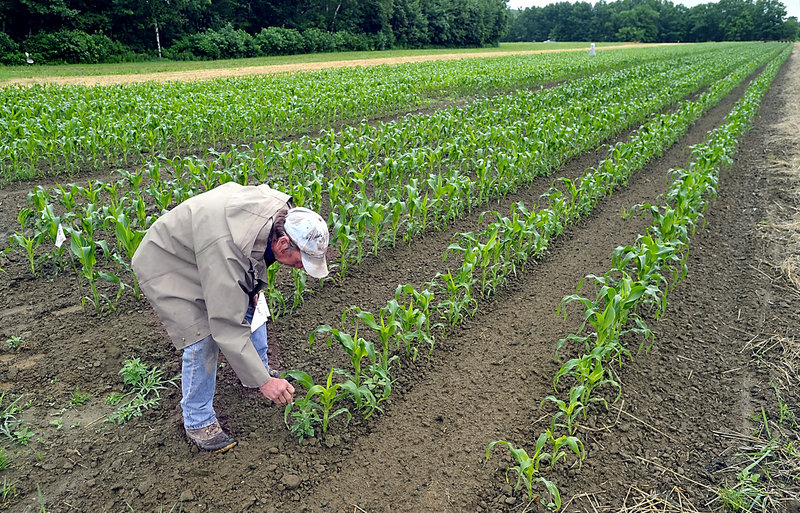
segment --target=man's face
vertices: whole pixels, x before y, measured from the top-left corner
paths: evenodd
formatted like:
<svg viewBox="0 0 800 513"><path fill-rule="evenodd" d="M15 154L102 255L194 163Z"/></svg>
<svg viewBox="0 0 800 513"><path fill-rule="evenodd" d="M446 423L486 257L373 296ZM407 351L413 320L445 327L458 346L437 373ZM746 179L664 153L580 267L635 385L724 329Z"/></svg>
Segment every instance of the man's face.
<svg viewBox="0 0 800 513"><path fill-rule="evenodd" d="M300 250L292 243L288 236L284 235L275 241L273 245L273 251L275 258L280 264L301 269L303 269L302 259Z"/></svg>

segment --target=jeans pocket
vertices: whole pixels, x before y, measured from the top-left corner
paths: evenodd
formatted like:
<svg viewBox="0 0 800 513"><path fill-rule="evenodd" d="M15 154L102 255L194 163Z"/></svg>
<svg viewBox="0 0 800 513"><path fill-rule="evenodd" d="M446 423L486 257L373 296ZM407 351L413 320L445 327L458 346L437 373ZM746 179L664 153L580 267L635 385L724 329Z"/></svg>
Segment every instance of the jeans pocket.
<svg viewBox="0 0 800 513"><path fill-rule="evenodd" d="M243 320L243 323L251 324L254 315L255 309L256 308L252 305L248 307Z"/></svg>

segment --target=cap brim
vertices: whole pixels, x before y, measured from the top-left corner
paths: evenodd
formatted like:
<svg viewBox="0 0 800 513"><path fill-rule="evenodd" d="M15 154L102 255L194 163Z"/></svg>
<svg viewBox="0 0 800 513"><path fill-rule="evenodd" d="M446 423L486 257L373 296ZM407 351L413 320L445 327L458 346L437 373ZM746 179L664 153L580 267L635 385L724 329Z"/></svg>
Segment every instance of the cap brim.
<svg viewBox="0 0 800 513"><path fill-rule="evenodd" d="M326 277L329 273L326 262L326 258L324 256L320 257L314 257L301 251L301 254L303 266L306 273L314 278L321 279Z"/></svg>

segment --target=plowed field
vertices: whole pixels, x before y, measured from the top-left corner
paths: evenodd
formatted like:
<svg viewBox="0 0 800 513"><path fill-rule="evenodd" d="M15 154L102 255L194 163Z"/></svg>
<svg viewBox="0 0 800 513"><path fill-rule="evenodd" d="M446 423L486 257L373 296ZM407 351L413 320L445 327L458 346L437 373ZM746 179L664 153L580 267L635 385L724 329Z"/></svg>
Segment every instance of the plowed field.
<svg viewBox="0 0 800 513"><path fill-rule="evenodd" d="M5 502L8 511L97 512L302 512L545 511L541 504L528 504L525 492L506 483L507 451L496 450L486 463L486 444L500 438L529 448L550 418L540 403L552 390L552 377L561 365L554 357L554 343L579 325L581 312L569 308L566 319L555 316L558 304L586 274L606 271L615 247L633 242L649 223L647 217L622 215L636 203L651 202L666 189L667 170L687 165L690 146L701 142L742 94L744 86L704 116L685 137L551 245L546 255L489 300L480 301L476 316L438 340L432 356L404 364L383 411L367 420L336 418L327 437L297 442L284 425L283 410L241 386L229 366L220 367L215 405L223 425L240 440L238 446L223 455L202 454L184 438L178 388L165 390L161 406L121 426L103 422L112 409L103 398L122 387L120 362L135 356L176 376L181 360L148 304L128 298L112 313L97 315L81 311L77 277L71 272L35 281L20 254L6 258L0 278L0 341L17 335L24 341L18 349L0 351L0 388L30 404L21 415L36 433L27 446L5 444L12 463L0 476L15 485L18 496ZM798 236L790 227L797 213L800 172L799 100L800 58L797 47L775 79L751 131L742 138L733 166L721 172L719 194L691 242L688 276L671 292L665 317L651 323L656 343L617 370L623 397L608 409L595 404L578 432L588 451L583 465L562 465L546 476L560 488L566 511L706 511L720 508L713 500L718 486L732 486L742 467L741 449L765 436L759 429L762 414L777 421L781 404L791 409L799 405L800 293L788 263ZM441 257L455 233L475 230L480 212L474 212L448 228L367 259L338 284L331 283L308 297L297 311L268 326L270 344L283 366L322 377L332 359L321 345L308 355L308 334L320 324L338 325L341 312L351 303L375 311L392 298L397 284L426 283L441 269ZM32 183L0 188L0 232L12 231ZM503 213L517 200L532 206L553 180L549 177L488 207ZM558 175L574 178L603 158L604 150L574 158ZM776 499L791 512L800 507L789 500L800 491L796 478ZM93 396L86 404L64 410L76 388ZM797 440L797 429L784 422L789 439Z"/></svg>

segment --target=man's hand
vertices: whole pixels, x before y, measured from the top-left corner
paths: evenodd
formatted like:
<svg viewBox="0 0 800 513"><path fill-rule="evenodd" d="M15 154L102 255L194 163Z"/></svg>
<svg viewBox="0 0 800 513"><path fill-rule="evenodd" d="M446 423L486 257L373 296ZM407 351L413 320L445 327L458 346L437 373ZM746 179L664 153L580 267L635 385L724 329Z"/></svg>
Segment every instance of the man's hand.
<svg viewBox="0 0 800 513"><path fill-rule="evenodd" d="M266 384L262 385L259 389L264 396L281 406L289 404L292 400L295 389L287 380L279 378L271 378Z"/></svg>

